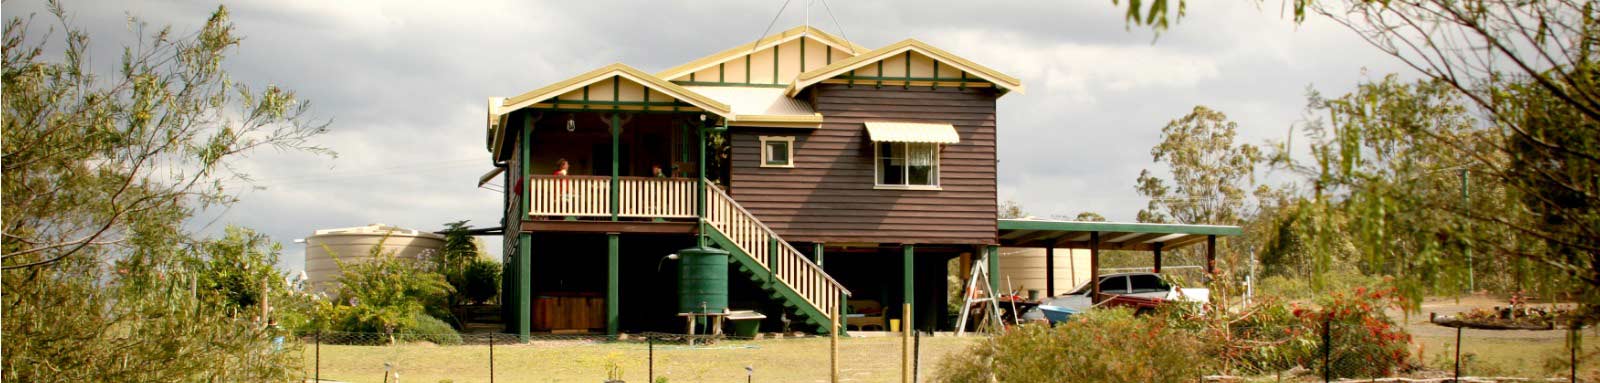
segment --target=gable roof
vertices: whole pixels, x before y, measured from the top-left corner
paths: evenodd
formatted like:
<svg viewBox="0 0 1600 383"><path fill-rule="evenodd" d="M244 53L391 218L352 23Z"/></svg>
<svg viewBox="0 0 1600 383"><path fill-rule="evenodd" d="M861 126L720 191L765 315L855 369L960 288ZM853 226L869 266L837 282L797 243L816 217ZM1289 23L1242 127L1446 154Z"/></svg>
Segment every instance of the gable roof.
<svg viewBox="0 0 1600 383"><path fill-rule="evenodd" d="M1024 92L1025 88L1019 79L1004 74L915 39L908 39L897 43L833 63L827 66L803 73L797 76L787 89L786 94L791 97L797 96L800 91L812 85L837 76L849 73L854 70L907 51L911 51L924 55L993 83L998 87L1009 91Z"/></svg>
<svg viewBox="0 0 1600 383"><path fill-rule="evenodd" d="M683 76L754 52L759 51L794 40L808 37L825 44L854 54L858 54L869 51L867 48L807 25L793 28L761 39L752 43L739 45L720 52L697 59L656 73L661 79L671 79Z"/></svg>
<svg viewBox="0 0 1600 383"><path fill-rule="evenodd" d="M502 113L516 110L560 95L615 76L637 83L645 87L668 95L714 114L725 117L730 117L734 114L728 105L627 65L619 63L609 65L505 100L500 110Z"/></svg>
<svg viewBox="0 0 1600 383"><path fill-rule="evenodd" d="M732 108L728 105L642 71L622 63L614 63L562 81L509 98L490 98L488 102L488 145L496 160L502 156L500 152L504 141L504 119L512 112L610 78L619 77L641 85L647 91L653 90L667 95L716 115L729 118L734 116Z"/></svg>

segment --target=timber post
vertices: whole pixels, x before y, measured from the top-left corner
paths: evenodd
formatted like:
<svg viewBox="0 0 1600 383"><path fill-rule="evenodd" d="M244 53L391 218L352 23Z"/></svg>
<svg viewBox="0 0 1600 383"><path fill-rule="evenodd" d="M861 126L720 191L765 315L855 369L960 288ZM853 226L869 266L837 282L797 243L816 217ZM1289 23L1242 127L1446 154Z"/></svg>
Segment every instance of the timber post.
<svg viewBox="0 0 1600 383"><path fill-rule="evenodd" d="M606 324L607 334L614 336L618 334L619 328L620 264L619 247L620 233L607 233L608 250L607 259L606 317Z"/></svg>
<svg viewBox="0 0 1600 383"><path fill-rule="evenodd" d="M902 300L905 312L903 322L901 323L902 327L910 328L915 317L913 310L913 304L915 295L914 274L914 259L915 245L905 244L902 249L903 267L903 293Z"/></svg>
<svg viewBox="0 0 1600 383"><path fill-rule="evenodd" d="M1046 296L1050 297L1054 296L1055 288L1055 258L1054 245L1052 244L1045 248L1046 278Z"/></svg>
<svg viewBox="0 0 1600 383"><path fill-rule="evenodd" d="M619 179L620 163L620 138L621 134L620 117L617 113L612 113L609 121L610 125L611 139L611 159L609 200L610 206L610 216L612 221L618 221L620 210L620 183Z"/></svg>
<svg viewBox="0 0 1600 383"><path fill-rule="evenodd" d="M1090 252L1091 258L1089 283L1091 287L1091 304L1098 304L1100 301L1101 292L1099 280L1100 272L1099 262L1100 254L1100 234L1097 230L1090 233Z"/></svg>
<svg viewBox="0 0 1600 383"><path fill-rule="evenodd" d="M1153 244L1153 272L1158 274L1161 272L1162 260L1162 249L1165 243L1158 242Z"/></svg>

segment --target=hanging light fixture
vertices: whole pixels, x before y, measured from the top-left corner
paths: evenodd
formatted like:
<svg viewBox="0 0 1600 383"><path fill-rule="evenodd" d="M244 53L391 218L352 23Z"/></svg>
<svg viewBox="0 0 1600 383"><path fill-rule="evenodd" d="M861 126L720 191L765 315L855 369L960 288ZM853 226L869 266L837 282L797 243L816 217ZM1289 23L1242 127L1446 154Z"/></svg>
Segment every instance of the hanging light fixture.
<svg viewBox="0 0 1600 383"><path fill-rule="evenodd" d="M566 130L569 132L573 132L576 130L576 126L575 119L573 115L569 114L569 118L566 124Z"/></svg>

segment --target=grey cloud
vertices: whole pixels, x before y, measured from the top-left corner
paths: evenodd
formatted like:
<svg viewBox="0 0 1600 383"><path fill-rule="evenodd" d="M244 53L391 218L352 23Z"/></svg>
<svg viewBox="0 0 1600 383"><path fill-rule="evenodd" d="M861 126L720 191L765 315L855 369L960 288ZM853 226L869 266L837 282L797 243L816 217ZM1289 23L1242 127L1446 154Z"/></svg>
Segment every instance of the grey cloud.
<svg viewBox="0 0 1600 383"><path fill-rule="evenodd" d="M435 230L444 222L468 218L478 227L498 224L500 196L474 187L476 177L490 167L482 142L483 101L489 96L510 96L616 61L652 72L759 38L782 1L575 1L470 3L402 2L248 1L229 3L234 23L246 39L227 65L237 81L280 85L315 103L317 115L333 119L333 131L318 142L341 153L337 159L267 151L241 162L266 188L245 192L242 204L203 212L197 221L241 225L262 230L285 244L284 268L298 269L301 249L290 241L317 229L379 222ZM1029 92L1004 96L999 105L1000 198L1015 198L1039 216L1096 211L1114 220L1130 220L1144 203L1132 190L1138 170L1151 167L1149 152L1164 124L1198 104L1216 107L1241 123L1241 136L1250 143L1281 138L1301 116L1308 84L1331 94L1350 90L1367 67L1376 75L1403 69L1339 27L1315 20L1298 26L1249 0L1191 4L1188 17L1157 39L1149 30L1125 27L1120 9L1104 1L946 1L924 2L831 2L845 36L869 48L915 37L1024 79ZM120 44L129 42L125 14L192 31L216 5L208 2L68 2L65 6L96 41L97 68L113 68ZM794 2L771 30L780 31L803 23L802 0ZM42 1L6 2L7 16L42 11ZM811 24L839 33L819 3L811 10Z"/></svg>

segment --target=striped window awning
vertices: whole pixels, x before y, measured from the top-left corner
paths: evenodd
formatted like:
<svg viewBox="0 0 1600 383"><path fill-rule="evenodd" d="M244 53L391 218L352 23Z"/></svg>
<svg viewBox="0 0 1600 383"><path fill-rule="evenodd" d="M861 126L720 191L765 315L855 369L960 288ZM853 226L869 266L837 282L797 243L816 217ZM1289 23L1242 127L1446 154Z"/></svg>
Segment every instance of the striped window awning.
<svg viewBox="0 0 1600 383"><path fill-rule="evenodd" d="M922 123L900 122L869 121L864 123L868 131L870 139L875 142L898 142L952 144L960 142L959 135L952 124L944 123Z"/></svg>

